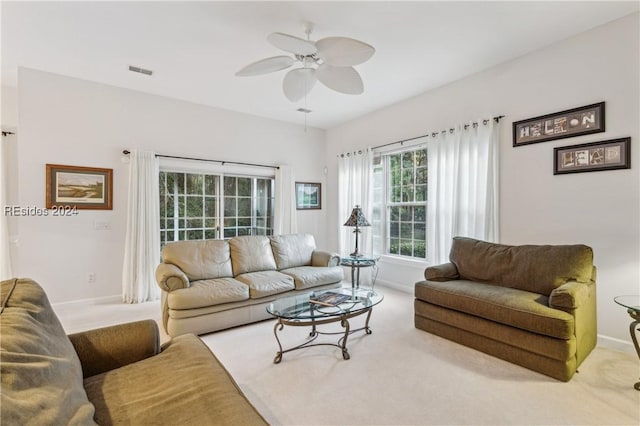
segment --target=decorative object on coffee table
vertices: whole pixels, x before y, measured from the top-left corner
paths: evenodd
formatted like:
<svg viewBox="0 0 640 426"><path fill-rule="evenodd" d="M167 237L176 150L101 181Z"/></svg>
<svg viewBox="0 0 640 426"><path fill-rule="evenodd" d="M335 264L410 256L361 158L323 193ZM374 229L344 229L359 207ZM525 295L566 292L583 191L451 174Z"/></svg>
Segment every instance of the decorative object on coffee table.
<svg viewBox="0 0 640 426"><path fill-rule="evenodd" d="M640 328L636 328L640 325L640 295L622 295L614 298L615 303L627 308L627 312L633 320L630 325L629 329L632 340L637 354L640 358L640 348L636 334L637 331L640 331ZM640 390L640 381L634 384L635 390Z"/></svg>
<svg viewBox="0 0 640 426"><path fill-rule="evenodd" d="M358 245L359 233L361 232L359 228L366 226L371 226L364 216L364 215L359 205L356 205L352 211L350 216L344 224L344 226L355 227L354 233L355 235L355 251L349 255L355 257L361 257L362 255L359 251Z"/></svg>

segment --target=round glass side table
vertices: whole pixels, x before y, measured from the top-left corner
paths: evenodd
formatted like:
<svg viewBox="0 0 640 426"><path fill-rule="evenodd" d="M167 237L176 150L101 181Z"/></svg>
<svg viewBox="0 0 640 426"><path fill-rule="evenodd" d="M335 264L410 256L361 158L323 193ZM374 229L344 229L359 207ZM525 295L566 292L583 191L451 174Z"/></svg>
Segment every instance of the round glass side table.
<svg viewBox="0 0 640 426"><path fill-rule="evenodd" d="M640 328L637 328L640 323L640 295L621 295L614 298L615 303L627 308L627 312L633 320L630 325L629 330L635 349L640 359L640 348L636 334L637 331L640 331ZM640 391L640 381L634 384L634 388Z"/></svg>

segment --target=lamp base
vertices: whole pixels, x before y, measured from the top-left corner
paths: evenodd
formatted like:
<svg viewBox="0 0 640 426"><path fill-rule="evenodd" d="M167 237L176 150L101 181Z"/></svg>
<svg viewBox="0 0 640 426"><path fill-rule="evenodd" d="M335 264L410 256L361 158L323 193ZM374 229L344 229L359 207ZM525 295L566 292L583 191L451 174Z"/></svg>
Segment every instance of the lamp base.
<svg viewBox="0 0 640 426"><path fill-rule="evenodd" d="M358 252L358 250L357 250L352 253L350 253L350 256L353 257L362 257L363 255L363 254Z"/></svg>

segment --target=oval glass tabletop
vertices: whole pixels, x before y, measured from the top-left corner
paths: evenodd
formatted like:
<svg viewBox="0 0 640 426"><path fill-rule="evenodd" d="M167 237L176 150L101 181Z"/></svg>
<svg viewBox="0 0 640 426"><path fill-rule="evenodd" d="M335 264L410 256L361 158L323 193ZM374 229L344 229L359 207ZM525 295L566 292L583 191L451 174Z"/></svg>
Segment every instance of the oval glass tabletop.
<svg viewBox="0 0 640 426"><path fill-rule="evenodd" d="M614 302L626 308L636 311L640 312L640 295L623 295L614 297Z"/></svg>
<svg viewBox="0 0 640 426"><path fill-rule="evenodd" d="M309 292L276 300L267 305L267 312L276 317L292 320L318 320L324 318L336 317L357 312L368 309L380 303L383 299L383 295L379 292L368 289L354 289L345 287L321 291Z"/></svg>

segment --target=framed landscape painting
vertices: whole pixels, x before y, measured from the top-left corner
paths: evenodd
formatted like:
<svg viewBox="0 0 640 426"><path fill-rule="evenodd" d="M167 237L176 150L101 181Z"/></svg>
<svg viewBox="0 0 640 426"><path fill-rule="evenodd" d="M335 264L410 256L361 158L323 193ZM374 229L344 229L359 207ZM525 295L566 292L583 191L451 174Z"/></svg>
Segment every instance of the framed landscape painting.
<svg viewBox="0 0 640 426"><path fill-rule="evenodd" d="M112 192L113 178L112 169L74 166L50 164L46 164L46 207L50 209L56 207L69 207L80 209L112 210Z"/></svg>
<svg viewBox="0 0 640 426"><path fill-rule="evenodd" d="M295 182L296 202L296 210L321 209L321 183L299 182Z"/></svg>

